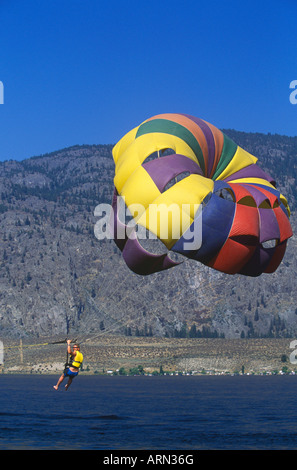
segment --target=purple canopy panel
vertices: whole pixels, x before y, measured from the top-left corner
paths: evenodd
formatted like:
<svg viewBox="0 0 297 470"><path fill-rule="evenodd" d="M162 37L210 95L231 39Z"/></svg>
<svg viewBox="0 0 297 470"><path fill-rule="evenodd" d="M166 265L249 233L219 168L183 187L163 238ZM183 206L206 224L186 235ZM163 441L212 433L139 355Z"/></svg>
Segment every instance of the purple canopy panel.
<svg viewBox="0 0 297 470"><path fill-rule="evenodd" d="M155 255L145 250L140 244L134 231L135 237L128 239L123 250L123 257L128 267L134 272L141 275L147 275L164 270L171 268L181 263L172 261L167 254L159 255Z"/></svg>
<svg viewBox="0 0 297 470"><path fill-rule="evenodd" d="M171 268L181 263L175 262L169 258L168 254L159 255L155 255L145 250L139 243L135 230L130 228L119 220L117 208L117 198L118 194L115 188L112 202L113 212L113 220L110 222L113 224L114 234L114 240L119 249L122 251L123 257L128 267L137 274L146 275ZM124 238L118 238L118 233L124 234Z"/></svg>
<svg viewBox="0 0 297 470"><path fill-rule="evenodd" d="M128 238L127 235L126 225L119 220L118 213L117 201L118 193L115 187L114 192L112 200L112 205L113 213L110 220L110 225L114 235L114 241L120 250L122 251ZM119 233L125 237L120 237L119 234Z"/></svg>
<svg viewBox="0 0 297 470"><path fill-rule="evenodd" d="M278 223L275 215L272 209L266 209L258 208L260 219L260 228L259 239L260 243L265 241L274 239L279 240L280 238L280 232Z"/></svg>
<svg viewBox="0 0 297 470"><path fill-rule="evenodd" d="M161 193L169 181L178 175L184 172L188 172L191 174L196 174L203 175L202 171L198 164L189 158L183 155L177 154L165 156L147 162L143 164L143 167L151 177Z"/></svg>
<svg viewBox="0 0 297 470"><path fill-rule="evenodd" d="M276 182L275 181L269 174L265 172L256 164L252 164L234 173L230 176L225 179L226 182L231 181L238 179L255 177L257 178L261 178L266 180L275 186Z"/></svg>
<svg viewBox="0 0 297 470"><path fill-rule="evenodd" d="M247 263L238 273L250 276L258 276L262 274L265 270L273 256L275 248L268 248L266 249L259 245L256 250L254 254Z"/></svg>
<svg viewBox="0 0 297 470"><path fill-rule="evenodd" d="M240 183L240 185L241 186L248 190L249 192L252 196L256 203L257 207L259 207L262 202L267 199L267 195L266 195L256 187L248 184L249 183L243 184L245 183ZM235 184L239 184L239 183L232 183Z"/></svg>

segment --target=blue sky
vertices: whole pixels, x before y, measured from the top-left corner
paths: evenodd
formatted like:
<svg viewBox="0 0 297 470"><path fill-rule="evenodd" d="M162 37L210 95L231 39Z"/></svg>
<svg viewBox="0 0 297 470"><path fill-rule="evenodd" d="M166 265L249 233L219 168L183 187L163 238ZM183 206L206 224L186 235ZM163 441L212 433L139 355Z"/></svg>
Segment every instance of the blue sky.
<svg viewBox="0 0 297 470"><path fill-rule="evenodd" d="M79 0L0 0L0 79L4 86L4 104L0 104L0 160L13 159L19 160L77 144L114 144L129 130L155 114L170 112L188 113L206 120L220 128L231 128L244 131L297 135L297 106L290 103L290 82L297 79L297 2L293 0L273 1L210 1L188 0L125 0L119 1Z"/></svg>

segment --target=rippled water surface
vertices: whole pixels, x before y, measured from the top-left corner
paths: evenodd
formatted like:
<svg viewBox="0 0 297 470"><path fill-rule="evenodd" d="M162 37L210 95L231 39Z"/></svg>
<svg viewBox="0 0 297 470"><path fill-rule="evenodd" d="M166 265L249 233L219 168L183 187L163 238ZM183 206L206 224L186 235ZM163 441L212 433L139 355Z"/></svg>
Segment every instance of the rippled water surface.
<svg viewBox="0 0 297 470"><path fill-rule="evenodd" d="M63 386L56 392L52 387L57 378L52 376L22 376L0 375L1 406L0 411L0 449L152 449L175 450L208 449L297 449L297 409L296 404L297 376L196 376L124 377L86 376L82 374L73 381L70 389L66 392Z"/></svg>

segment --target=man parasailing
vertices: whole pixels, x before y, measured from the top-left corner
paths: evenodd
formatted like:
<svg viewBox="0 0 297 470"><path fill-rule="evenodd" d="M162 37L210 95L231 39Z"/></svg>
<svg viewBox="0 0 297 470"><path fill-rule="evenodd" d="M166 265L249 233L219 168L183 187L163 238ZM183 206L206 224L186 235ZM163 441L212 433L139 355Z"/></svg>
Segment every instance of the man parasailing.
<svg viewBox="0 0 297 470"><path fill-rule="evenodd" d="M71 384L73 379L77 376L83 361L83 355L80 351L80 347L76 342L73 346L73 352L71 349L71 340L67 340L67 357L67 361L65 365L65 369L63 373L59 379L56 385L53 386L54 389L57 390L62 382L63 382L64 378L68 377L68 381L65 387L66 391ZM69 362L68 360L69 356Z"/></svg>

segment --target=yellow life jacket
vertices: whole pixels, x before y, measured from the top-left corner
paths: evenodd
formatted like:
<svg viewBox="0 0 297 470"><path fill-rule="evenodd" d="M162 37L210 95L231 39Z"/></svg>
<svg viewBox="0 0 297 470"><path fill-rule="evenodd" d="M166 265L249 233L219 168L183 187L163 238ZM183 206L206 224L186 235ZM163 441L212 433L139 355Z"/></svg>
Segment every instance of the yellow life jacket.
<svg viewBox="0 0 297 470"><path fill-rule="evenodd" d="M81 352L77 351L75 356L72 362L71 366L78 368L81 367L83 360L83 354Z"/></svg>

